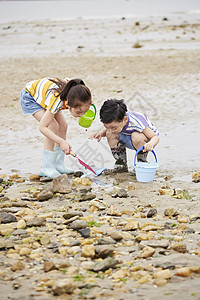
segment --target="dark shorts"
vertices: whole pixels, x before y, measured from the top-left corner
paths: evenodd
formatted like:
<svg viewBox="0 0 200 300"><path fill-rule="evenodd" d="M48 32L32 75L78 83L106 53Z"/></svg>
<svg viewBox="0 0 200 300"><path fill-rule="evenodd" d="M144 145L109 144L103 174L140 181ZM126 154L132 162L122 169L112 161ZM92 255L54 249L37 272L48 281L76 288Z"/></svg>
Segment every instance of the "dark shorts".
<svg viewBox="0 0 200 300"><path fill-rule="evenodd" d="M38 111L42 109L43 109L43 107L39 105L29 93L24 89L21 91L20 100L21 106L24 113L25 114L33 114Z"/></svg>
<svg viewBox="0 0 200 300"><path fill-rule="evenodd" d="M134 146L133 145L131 137L131 135L128 135L122 134L120 131L119 136L119 141L123 142L126 146L128 148L134 150L136 150Z"/></svg>

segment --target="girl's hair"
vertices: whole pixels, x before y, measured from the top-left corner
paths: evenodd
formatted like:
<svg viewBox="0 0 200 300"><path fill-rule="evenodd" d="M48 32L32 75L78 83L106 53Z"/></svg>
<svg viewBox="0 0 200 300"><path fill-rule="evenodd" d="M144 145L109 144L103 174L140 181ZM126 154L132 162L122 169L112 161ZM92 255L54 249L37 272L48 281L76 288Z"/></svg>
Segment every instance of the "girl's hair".
<svg viewBox="0 0 200 300"><path fill-rule="evenodd" d="M58 78L54 79L48 79L57 85L59 87L55 88L48 89L55 93L57 93L57 97L58 95L62 101L68 101L68 105L73 108L75 108L79 106L84 103L88 103L91 99L91 93L89 89L81 79L73 79L68 82L62 80Z"/></svg>
<svg viewBox="0 0 200 300"><path fill-rule="evenodd" d="M121 100L111 99L107 99L103 104L100 110L100 119L102 123L108 124L114 121L121 122L126 114L127 109L126 104L125 104L123 99Z"/></svg>

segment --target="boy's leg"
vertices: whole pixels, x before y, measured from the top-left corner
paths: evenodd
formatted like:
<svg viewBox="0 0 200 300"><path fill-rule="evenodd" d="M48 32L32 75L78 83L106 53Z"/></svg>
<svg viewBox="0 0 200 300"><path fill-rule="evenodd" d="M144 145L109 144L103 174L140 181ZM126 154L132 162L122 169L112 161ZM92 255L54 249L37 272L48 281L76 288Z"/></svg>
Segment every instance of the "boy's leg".
<svg viewBox="0 0 200 300"><path fill-rule="evenodd" d="M136 148L134 149L138 149L143 146L144 146L145 143L148 142L148 138L142 133L137 132L133 132L131 135L132 142L134 147ZM143 162L147 162L147 159L148 151L145 152L141 151L137 154L137 159L138 163L139 161Z"/></svg>
<svg viewBox="0 0 200 300"><path fill-rule="evenodd" d="M116 172L123 172L128 170L127 163L126 149L126 145L123 143L119 141L119 136L118 134L106 133L106 135L112 154L116 161L115 163L115 167L114 168Z"/></svg>

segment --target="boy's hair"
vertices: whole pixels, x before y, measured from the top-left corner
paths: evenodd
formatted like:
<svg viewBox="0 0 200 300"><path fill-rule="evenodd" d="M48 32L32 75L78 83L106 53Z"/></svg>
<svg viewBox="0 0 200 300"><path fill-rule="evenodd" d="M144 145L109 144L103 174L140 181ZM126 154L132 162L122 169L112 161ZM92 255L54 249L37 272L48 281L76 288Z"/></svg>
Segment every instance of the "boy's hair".
<svg viewBox="0 0 200 300"><path fill-rule="evenodd" d="M89 89L81 79L73 79L67 82L62 80L58 78L54 79L48 79L57 85L59 87L50 89L48 89L58 94L56 95L59 96L62 101L68 101L68 105L73 108L75 108L79 106L84 103L88 103L91 99L91 93Z"/></svg>
<svg viewBox="0 0 200 300"><path fill-rule="evenodd" d="M108 124L114 121L121 122L126 114L127 109L126 104L125 104L123 99L121 100L111 99L107 99L103 104L100 110L100 119L102 123Z"/></svg>

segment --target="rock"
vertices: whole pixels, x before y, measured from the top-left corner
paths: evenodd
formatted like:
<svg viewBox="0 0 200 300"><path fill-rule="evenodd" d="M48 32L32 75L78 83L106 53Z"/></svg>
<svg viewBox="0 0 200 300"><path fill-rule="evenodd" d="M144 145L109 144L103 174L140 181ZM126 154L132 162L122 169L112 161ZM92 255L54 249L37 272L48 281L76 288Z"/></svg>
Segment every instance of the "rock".
<svg viewBox="0 0 200 300"><path fill-rule="evenodd" d="M54 196L53 195L52 191L43 190L43 191L37 194L37 200L40 201L45 201L50 199Z"/></svg>
<svg viewBox="0 0 200 300"><path fill-rule="evenodd" d="M75 177L81 177L84 173L80 171L75 171L73 175Z"/></svg>
<svg viewBox="0 0 200 300"><path fill-rule="evenodd" d="M84 257L94 258L95 254L95 249L94 245L85 245L84 247L83 245L81 256Z"/></svg>
<svg viewBox="0 0 200 300"><path fill-rule="evenodd" d="M81 245L81 242L78 240L74 240L70 243L70 247L79 246Z"/></svg>
<svg viewBox="0 0 200 300"><path fill-rule="evenodd" d="M40 182L49 182L53 180L51 177L47 177L43 176L40 178Z"/></svg>
<svg viewBox="0 0 200 300"><path fill-rule="evenodd" d="M160 286L165 286L163 285L167 284L167 280L162 278L159 278L155 280L154 283L155 285Z"/></svg>
<svg viewBox="0 0 200 300"><path fill-rule="evenodd" d="M4 212L0 212L1 223L4 224L8 223L17 222L17 220L15 216L9 213Z"/></svg>
<svg viewBox="0 0 200 300"><path fill-rule="evenodd" d="M184 267L179 269L178 269L175 274L177 276L185 277L189 277L191 275L191 271L189 267Z"/></svg>
<svg viewBox="0 0 200 300"><path fill-rule="evenodd" d="M144 241L148 240L153 239L154 235L151 233L142 233L142 232L138 234L135 239L137 242Z"/></svg>
<svg viewBox="0 0 200 300"><path fill-rule="evenodd" d="M169 244L169 241L167 240L154 240L150 241L142 242L140 243L140 247L143 246L143 247L148 246L154 248L164 248L164 249L168 248Z"/></svg>
<svg viewBox="0 0 200 300"><path fill-rule="evenodd" d="M14 248L15 242L8 239L2 238L0 236L0 250L12 248Z"/></svg>
<svg viewBox="0 0 200 300"><path fill-rule="evenodd" d="M72 185L78 185L91 186L92 181L88 178L84 177L86 178L78 178L78 177L74 179L73 178Z"/></svg>
<svg viewBox="0 0 200 300"><path fill-rule="evenodd" d="M198 171L193 173L192 176L192 181L196 183L200 182L200 170L198 170Z"/></svg>
<svg viewBox="0 0 200 300"><path fill-rule="evenodd" d="M126 190L122 188L116 187L114 187L114 197L125 198L129 197L128 196L128 194Z"/></svg>
<svg viewBox="0 0 200 300"><path fill-rule="evenodd" d="M178 213L176 209L172 208L167 208L166 210L165 208L164 214L165 216L169 216L172 217L173 215L173 217L178 215Z"/></svg>
<svg viewBox="0 0 200 300"><path fill-rule="evenodd" d="M180 223L187 223L188 221L188 217L186 216L180 216L179 214L177 221Z"/></svg>
<svg viewBox="0 0 200 300"><path fill-rule="evenodd" d="M106 209L106 205L107 206L104 201L97 199L93 199L95 200L90 201L89 205L90 207L93 206L99 210L103 210Z"/></svg>
<svg viewBox="0 0 200 300"><path fill-rule="evenodd" d="M17 236L18 235L22 237L23 235L23 237L27 237L28 235L27 231L22 229L18 229L12 232L12 234L13 236Z"/></svg>
<svg viewBox="0 0 200 300"><path fill-rule="evenodd" d="M161 187L161 189L159 189L160 196L161 195L169 195L173 196L174 194L174 190L169 188L168 186L163 186L165 187Z"/></svg>
<svg viewBox="0 0 200 300"><path fill-rule="evenodd" d="M85 238L89 238L90 236L90 228L82 228L84 229L79 229L78 231L81 235L81 236Z"/></svg>
<svg viewBox="0 0 200 300"><path fill-rule="evenodd" d="M138 256L140 258L147 258L153 256L154 252L155 254L155 249L151 247L150 247L146 246L148 247L143 248L141 252Z"/></svg>
<svg viewBox="0 0 200 300"><path fill-rule="evenodd" d="M103 238L99 238L97 242L98 244L99 245L115 244L116 242L114 239L107 237Z"/></svg>
<svg viewBox="0 0 200 300"><path fill-rule="evenodd" d="M127 224L125 226L125 230L130 231L131 230L135 230L139 229L139 222L131 218L129 219L127 219Z"/></svg>
<svg viewBox="0 0 200 300"><path fill-rule="evenodd" d="M170 248L178 252L182 253L186 253L187 251L186 245L181 243L172 243Z"/></svg>
<svg viewBox="0 0 200 300"><path fill-rule="evenodd" d="M20 261L19 261L15 263L11 266L11 270L14 272L22 270L25 268L24 264Z"/></svg>
<svg viewBox="0 0 200 300"><path fill-rule="evenodd" d="M183 232L187 234L194 234L195 232L196 231L192 228L188 228L183 231Z"/></svg>
<svg viewBox="0 0 200 300"><path fill-rule="evenodd" d="M200 213L197 213L190 215L189 218L191 222L193 222L199 219L200 219Z"/></svg>
<svg viewBox="0 0 200 300"><path fill-rule="evenodd" d="M43 245L48 245L50 242L50 240L48 236L44 235L43 235L40 240L40 244Z"/></svg>
<svg viewBox="0 0 200 300"><path fill-rule="evenodd" d="M108 257L104 259L104 260L96 262L90 267L90 270L95 272L104 271L110 268L115 268L116 266L119 262L118 260L111 257Z"/></svg>
<svg viewBox="0 0 200 300"><path fill-rule="evenodd" d="M112 245L97 245L99 246L95 246L95 251L97 259L98 258L105 258L109 256L113 256L112 255L115 249Z"/></svg>
<svg viewBox="0 0 200 300"><path fill-rule="evenodd" d="M0 234L4 236L9 235L11 235L12 234L14 230L13 226L9 223L10 224L1 224L0 227Z"/></svg>
<svg viewBox="0 0 200 300"><path fill-rule="evenodd" d="M114 231L110 233L110 237L115 240L118 241L122 240L123 239L123 235L119 232L118 231Z"/></svg>
<svg viewBox="0 0 200 300"><path fill-rule="evenodd" d="M88 201L93 199L96 198L96 195L92 193L89 192L85 194L81 193L77 196L76 200L81 202L82 201Z"/></svg>
<svg viewBox="0 0 200 300"><path fill-rule="evenodd" d="M155 267L158 268L159 267L163 269L168 269L172 270L175 269L175 265L173 263L167 262L163 262L165 263L156 264Z"/></svg>
<svg viewBox="0 0 200 300"><path fill-rule="evenodd" d="M121 216L122 214L114 205L110 205L112 206L107 210L107 215L116 216Z"/></svg>
<svg viewBox="0 0 200 300"><path fill-rule="evenodd" d="M193 266L191 267L190 268L191 272L193 272L199 274L200 274L200 266Z"/></svg>
<svg viewBox="0 0 200 300"><path fill-rule="evenodd" d="M71 218L66 220L64 223L66 225L70 224L70 223L74 222L74 221L79 219L79 216L75 216Z"/></svg>
<svg viewBox="0 0 200 300"><path fill-rule="evenodd" d="M27 221L27 227L31 227L34 226L32 227L36 226L34 227L44 226L46 222L44 218L40 217L37 217L33 219Z"/></svg>
<svg viewBox="0 0 200 300"><path fill-rule="evenodd" d="M137 42L131 47L134 48L140 48L144 46L142 45L138 42Z"/></svg>
<svg viewBox="0 0 200 300"><path fill-rule="evenodd" d="M75 221L69 224L68 227L69 228L74 230L78 230L83 229L87 227L87 223L85 221L81 220L75 220Z"/></svg>
<svg viewBox="0 0 200 300"><path fill-rule="evenodd" d="M38 174L32 174L29 176L29 180L32 181L40 181L40 175Z"/></svg>
<svg viewBox="0 0 200 300"><path fill-rule="evenodd" d="M30 248L24 247L20 249L19 252L20 255L29 255L31 251Z"/></svg>
<svg viewBox="0 0 200 300"><path fill-rule="evenodd" d="M26 228L26 222L22 219L18 221L17 225L17 229L22 229Z"/></svg>
<svg viewBox="0 0 200 300"><path fill-rule="evenodd" d="M129 271L126 269L121 269L116 271L112 274L112 278L115 279L119 279L124 278L128 276L129 276Z"/></svg>
<svg viewBox="0 0 200 300"><path fill-rule="evenodd" d="M70 211L72 212L68 212L63 215L64 218L66 219L70 219L76 216L82 217L83 215L83 213L79 211Z"/></svg>
<svg viewBox="0 0 200 300"><path fill-rule="evenodd" d="M168 269L160 271L159 271L152 276L156 279L170 279L172 276L172 272Z"/></svg>
<svg viewBox="0 0 200 300"><path fill-rule="evenodd" d="M52 270L56 270L57 269L54 263L50 261L46 261L48 262L45 262L43 268L45 272L48 272Z"/></svg>
<svg viewBox="0 0 200 300"><path fill-rule="evenodd" d="M72 294L76 288L76 286L75 282L71 279L65 278L67 279L61 279L55 282L57 283L52 287L52 291L55 296L58 296L64 294Z"/></svg>
<svg viewBox="0 0 200 300"><path fill-rule="evenodd" d="M69 181L67 174L63 174L53 179L52 184L52 188L54 193L70 193L72 189L71 184Z"/></svg>
<svg viewBox="0 0 200 300"><path fill-rule="evenodd" d="M155 208L153 208L149 210L147 214L147 218L150 218L156 215L157 213L157 209Z"/></svg>

